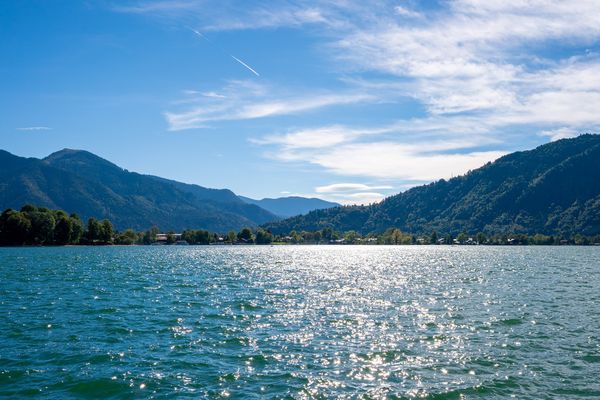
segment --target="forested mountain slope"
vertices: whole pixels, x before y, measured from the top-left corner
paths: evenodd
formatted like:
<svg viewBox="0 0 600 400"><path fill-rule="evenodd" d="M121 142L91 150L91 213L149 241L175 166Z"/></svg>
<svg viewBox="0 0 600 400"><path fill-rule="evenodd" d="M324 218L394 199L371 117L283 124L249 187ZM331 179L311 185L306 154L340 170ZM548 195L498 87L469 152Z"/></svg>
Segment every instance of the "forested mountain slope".
<svg viewBox="0 0 600 400"><path fill-rule="evenodd" d="M252 227L278 218L257 206L244 203L231 191L211 189L127 171L89 152L65 149L52 154L44 159L24 158L0 150L0 208L18 208L28 203L51 208L58 208L79 214L83 218L93 217L111 219L118 229L130 228L143 229L156 225L165 230L181 230L187 228L200 228L223 232L231 229L238 230L246 225Z"/></svg>
<svg viewBox="0 0 600 400"><path fill-rule="evenodd" d="M430 233L434 231L442 233L478 232L495 233L537 233L571 235L579 233L589 235L600 233L600 135L587 134L571 139L565 139L543 145L533 150L512 153L462 176L413 188L374 205L343 207L314 211L306 215L264 225L275 233L284 233L293 230L316 230L328 227L341 231L354 230L364 233L382 231L393 226L410 233Z"/></svg>

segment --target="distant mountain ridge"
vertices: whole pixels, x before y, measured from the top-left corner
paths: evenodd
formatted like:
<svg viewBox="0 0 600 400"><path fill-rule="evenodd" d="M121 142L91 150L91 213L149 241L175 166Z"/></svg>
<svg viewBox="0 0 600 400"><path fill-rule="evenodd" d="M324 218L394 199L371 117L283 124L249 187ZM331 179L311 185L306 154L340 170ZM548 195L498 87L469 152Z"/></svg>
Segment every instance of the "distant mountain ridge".
<svg viewBox="0 0 600 400"><path fill-rule="evenodd" d="M280 217L289 217L308 213L310 211L335 207L341 206L340 204L316 198L307 198L296 196L292 196L277 198L264 198L260 200L257 200L242 196L237 196L243 201L250 204L254 204Z"/></svg>
<svg viewBox="0 0 600 400"><path fill-rule="evenodd" d="M164 230L182 230L188 228L201 228L222 232L232 229L238 230L245 226L254 227L260 224L279 219L275 215L257 206L243 202L232 191L225 189L211 189L127 171L110 162L87 151L64 149L42 159L18 157L0 149L0 208L18 208L27 203L50 208L58 208L77 213L83 218L94 217L111 219L118 229L131 228L144 230L155 224Z"/></svg>
<svg viewBox="0 0 600 400"><path fill-rule="evenodd" d="M565 139L543 145L532 150L512 153L462 176L414 188L386 199L380 203L367 206L352 206L313 211L305 215L263 225L275 233L286 233L292 230L317 230L327 227L342 231L355 230L362 233L380 232L393 227L412 233L449 233L456 234L461 232L512 233L539 233L569 236L577 234L591 235L600 234L600 135L585 134L573 139Z"/></svg>

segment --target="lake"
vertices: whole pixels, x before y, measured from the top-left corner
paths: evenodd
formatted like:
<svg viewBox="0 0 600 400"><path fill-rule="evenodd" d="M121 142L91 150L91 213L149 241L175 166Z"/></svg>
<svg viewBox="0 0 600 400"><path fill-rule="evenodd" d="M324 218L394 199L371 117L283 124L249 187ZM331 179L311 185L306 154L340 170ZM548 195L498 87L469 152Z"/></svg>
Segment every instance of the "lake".
<svg viewBox="0 0 600 400"><path fill-rule="evenodd" d="M204 247L153 246L124 247L0 248L0 398L38 397L52 399L77 398L382 399L420 398L439 399L520 399L589 398L600 397L600 247L369 246L214 246Z"/></svg>

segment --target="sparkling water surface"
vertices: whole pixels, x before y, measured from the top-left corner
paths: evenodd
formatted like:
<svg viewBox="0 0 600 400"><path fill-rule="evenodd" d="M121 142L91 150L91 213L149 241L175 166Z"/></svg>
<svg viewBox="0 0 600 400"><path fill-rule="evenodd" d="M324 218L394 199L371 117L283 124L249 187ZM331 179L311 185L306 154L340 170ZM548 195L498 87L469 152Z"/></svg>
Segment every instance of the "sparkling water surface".
<svg viewBox="0 0 600 400"><path fill-rule="evenodd" d="M432 399L543 399L600 397L600 247L306 246L219 246L199 247L123 247L0 248L0 398L80 398L381 399L425 398Z"/></svg>

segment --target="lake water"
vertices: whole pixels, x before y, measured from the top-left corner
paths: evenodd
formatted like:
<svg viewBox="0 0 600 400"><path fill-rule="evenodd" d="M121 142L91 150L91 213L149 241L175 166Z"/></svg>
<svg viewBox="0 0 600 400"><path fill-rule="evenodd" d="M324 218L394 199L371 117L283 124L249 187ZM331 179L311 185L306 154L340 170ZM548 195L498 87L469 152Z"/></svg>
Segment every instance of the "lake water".
<svg viewBox="0 0 600 400"><path fill-rule="evenodd" d="M600 247L296 246L266 247L255 246L166 247L0 248L0 398L110 398L355 399L414 398L447 399L505 399L600 398Z"/></svg>

